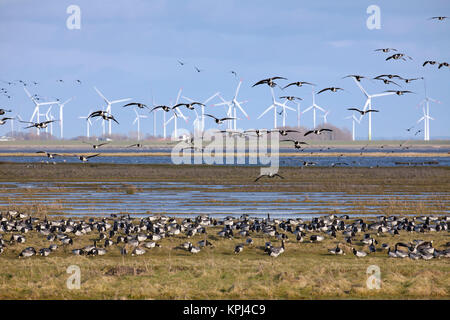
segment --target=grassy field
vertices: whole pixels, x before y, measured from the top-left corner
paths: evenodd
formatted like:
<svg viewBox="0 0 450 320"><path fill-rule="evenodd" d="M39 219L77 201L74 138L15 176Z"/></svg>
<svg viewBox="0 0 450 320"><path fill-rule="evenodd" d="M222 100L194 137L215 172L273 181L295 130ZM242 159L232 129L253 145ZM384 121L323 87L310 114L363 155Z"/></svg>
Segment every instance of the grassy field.
<svg viewBox="0 0 450 320"><path fill-rule="evenodd" d="M280 242L255 233L251 235L255 242L253 246L246 246L241 254L235 255L233 251L236 244L245 242L245 238L225 239L217 237L218 227L208 228L207 239L214 243L214 248L207 248L195 255L176 247L186 241L196 242L204 239L204 234L188 239L183 235L162 239L160 248L149 249L144 256L121 256L117 244L110 248L105 256L88 257L71 255L71 250L89 244L98 237L98 232L75 238L73 246L61 247L48 257L17 258L22 249L31 245L38 249L50 244L44 237L33 232L26 233L27 243L10 245L0 257L0 299L331 299L450 299L450 264L447 258L415 261L408 259L389 259L386 252L378 252L362 259L355 257L347 246L345 256L328 255L328 250L344 240L340 234L336 240L328 237L321 243L297 243L292 234L286 245L286 252L275 259L264 253L262 247L268 239L278 246ZM187 182L197 185L221 184L234 186L229 192L245 189L255 191L339 191L352 193L425 192L447 193L450 188L450 169L441 167L367 168L282 168L279 173L285 176L284 180L262 180L253 184L254 179L259 173L259 168L214 166L136 165L73 164L46 165L39 164L0 163L0 182L55 181L89 181L93 182L112 181L158 181ZM379 242L392 245L400 241L407 242L415 239L434 240L434 247L441 248L450 240L449 232L429 233L422 234L401 232L399 236L383 235L375 236ZM69 276L66 271L71 264L81 268L81 289L68 290L66 283ZM379 266L381 271L381 289L368 289L366 269L371 265ZM384 214L397 214L406 211L405 202L394 200ZM47 214L44 208L27 212L42 217ZM448 211L448 202L439 203L437 197L436 203L444 212ZM357 250L368 249L356 242ZM420 210L422 216L430 213ZM10 235L4 235L4 239L9 240ZM360 233L355 239L363 238Z"/></svg>
<svg viewBox="0 0 450 320"><path fill-rule="evenodd" d="M285 253L274 259L263 252L264 243L269 239L258 235L252 235L255 242L253 246L246 246L240 255L233 254L235 244L244 242L245 238L220 239L215 235L218 228L208 229L208 240L214 244L214 248L207 248L195 255L177 247L187 239L194 243L205 238L202 234L189 239L182 235L160 240L161 248L148 249L144 256L121 256L117 245L108 249L107 255L93 257L75 256L70 253L71 249L91 244L97 233L75 239L74 245L61 248L49 257L17 258L19 252L32 243L37 248L48 246L49 242L41 235L27 235L28 243L13 245L0 256L1 269L0 280L0 299L291 299L392 299L450 299L450 266L448 258L434 259L430 261L388 258L386 252L378 252L365 258L356 258L347 246L345 256L329 255L327 249L333 248L343 238L327 239L320 243L296 243L295 239L287 242ZM382 284L380 289L368 289L366 283L368 276L365 271L372 264L380 267ZM70 275L65 271L72 264L81 268L81 288L69 290L65 284ZM450 239L448 233L420 234L420 240L434 240L434 247L439 248ZM398 236L379 236L379 242L393 245L398 241L409 241L418 237L405 233Z"/></svg>

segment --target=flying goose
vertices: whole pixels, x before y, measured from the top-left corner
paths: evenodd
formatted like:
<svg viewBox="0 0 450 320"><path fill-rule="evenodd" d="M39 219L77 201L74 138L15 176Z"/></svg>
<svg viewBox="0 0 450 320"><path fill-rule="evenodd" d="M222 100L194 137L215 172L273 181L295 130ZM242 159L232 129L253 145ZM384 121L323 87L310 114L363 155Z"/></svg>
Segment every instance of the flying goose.
<svg viewBox="0 0 450 320"><path fill-rule="evenodd" d="M388 79L378 78L372 78L375 80L380 80L384 82L384 84L394 84L398 86L398 87L402 87L401 86L397 84L397 83L393 81Z"/></svg>
<svg viewBox="0 0 450 320"><path fill-rule="evenodd" d="M439 21L444 21L442 20L449 18L446 16L435 16L437 17L432 17L427 20L431 20L435 19Z"/></svg>
<svg viewBox="0 0 450 320"><path fill-rule="evenodd" d="M303 161L303 166L313 166L317 164L316 162L308 161Z"/></svg>
<svg viewBox="0 0 450 320"><path fill-rule="evenodd" d="M445 62L441 62L443 63L439 63L438 69L440 69L442 66L449 67L449 63Z"/></svg>
<svg viewBox="0 0 450 320"><path fill-rule="evenodd" d="M185 62L181 61L182 60L177 60L177 61L181 66L185 65Z"/></svg>
<svg viewBox="0 0 450 320"><path fill-rule="evenodd" d="M229 72L231 73L236 77L237 77L237 73L236 72L232 70L232 71Z"/></svg>
<svg viewBox="0 0 450 320"><path fill-rule="evenodd" d="M25 129L35 127L39 129L47 128L48 124L60 120L48 120L50 121L46 121L37 123L24 121L19 121L23 123L28 123L32 125L25 127Z"/></svg>
<svg viewBox="0 0 450 320"><path fill-rule="evenodd" d="M88 156L80 155L76 155L74 156L78 157L79 160L83 162L87 162L88 160L89 159L100 155L100 153L92 155Z"/></svg>
<svg viewBox="0 0 450 320"><path fill-rule="evenodd" d="M289 101L299 100L303 100L302 98L294 96L281 96L278 98L283 99L287 99Z"/></svg>
<svg viewBox="0 0 450 320"><path fill-rule="evenodd" d="M91 145L94 148L92 149L97 149L104 145L109 144L109 142L107 142L99 144L93 144L88 142L82 141L83 143Z"/></svg>
<svg viewBox="0 0 450 320"><path fill-rule="evenodd" d="M314 86L315 84L303 81L296 81L298 82L294 82L290 83L281 89L283 89L283 90L288 87L294 85L298 87L302 87L305 84Z"/></svg>
<svg viewBox="0 0 450 320"><path fill-rule="evenodd" d="M119 124L119 122L115 119L113 115L108 113L108 112L103 110L99 110L91 113L87 118L87 119L97 117L102 117L103 120L108 120L106 121L112 120Z"/></svg>
<svg viewBox="0 0 450 320"><path fill-rule="evenodd" d="M217 124L221 124L225 121L228 120L232 120L237 118L229 117L221 118L217 118L214 116L209 114L205 114L205 116L208 116L214 119L216 123Z"/></svg>
<svg viewBox="0 0 450 320"><path fill-rule="evenodd" d="M359 75L348 75L342 78L342 79L350 77L354 78L356 81L360 82L361 79L366 77Z"/></svg>
<svg viewBox="0 0 450 320"><path fill-rule="evenodd" d="M154 110L161 109L166 112L172 111L171 110L171 108L165 105L160 105L158 106L157 106L150 110L152 111L149 112L153 112Z"/></svg>
<svg viewBox="0 0 450 320"><path fill-rule="evenodd" d="M200 72L204 70L202 69L197 68L199 67L194 66L194 69L198 72Z"/></svg>
<svg viewBox="0 0 450 320"><path fill-rule="evenodd" d="M53 153L49 153L45 151L38 151L35 153L42 153L46 154L47 157L51 159L52 159L57 156L61 156L59 154Z"/></svg>
<svg viewBox="0 0 450 320"><path fill-rule="evenodd" d="M347 110L353 111L357 111L358 112L362 115L364 115L370 112L379 112L378 110L370 109L363 111L365 110L360 110L356 108L348 108Z"/></svg>
<svg viewBox="0 0 450 320"><path fill-rule="evenodd" d="M422 66L424 67L428 64L433 65L435 65L437 62L433 60L428 60L424 62Z"/></svg>
<svg viewBox="0 0 450 320"><path fill-rule="evenodd" d="M12 112L12 110L8 110L1 108L0 109L0 115L3 115L7 112Z"/></svg>
<svg viewBox="0 0 450 320"><path fill-rule="evenodd" d="M397 49L391 48L379 48L381 49L376 49L373 51L382 51L383 53L387 53L391 51L397 51Z"/></svg>
<svg viewBox="0 0 450 320"><path fill-rule="evenodd" d="M275 87L277 84L273 81L279 79L287 80L286 78L282 77L275 76L277 77L273 77L261 80L254 84L252 87L263 84L266 84L270 86L271 87Z"/></svg>
<svg viewBox="0 0 450 320"><path fill-rule="evenodd" d="M407 90L402 91L398 90L388 90L384 92L395 92L398 96L399 94L399 96L404 94L407 93L415 93Z"/></svg>
<svg viewBox="0 0 450 320"><path fill-rule="evenodd" d="M195 109L194 106L197 105L202 106L206 106L202 103L198 102L192 102L190 103L180 103L172 107L172 109L179 108L177 107L183 106L187 106L185 107L191 110L194 110Z"/></svg>
<svg viewBox="0 0 450 320"><path fill-rule="evenodd" d="M319 129L311 130L305 133L304 136L306 136L312 133L319 135L323 133L321 132L330 132L334 131L332 129L322 128L323 129Z"/></svg>
<svg viewBox="0 0 450 320"><path fill-rule="evenodd" d="M267 176L265 177L271 178L278 177L282 179L283 179L285 178L280 175L276 173L269 173L267 174L263 174L257 177L254 181L255 182L256 182L261 178Z"/></svg>
<svg viewBox="0 0 450 320"><path fill-rule="evenodd" d="M410 60L414 60L411 57L406 55L402 53L397 53L390 56L385 59L387 61L391 59L396 60L402 59L402 60L406 61L405 57L409 58Z"/></svg>
<svg viewBox="0 0 450 320"><path fill-rule="evenodd" d="M329 90L333 92L337 92L339 90L344 90L344 89L336 87L328 87L330 88L325 88L319 91L317 94L319 94L328 90Z"/></svg>
<svg viewBox="0 0 450 320"><path fill-rule="evenodd" d="M134 143L136 144L133 144L125 147L128 148L135 147L139 148L143 147L143 145L139 143Z"/></svg>
<svg viewBox="0 0 450 320"><path fill-rule="evenodd" d="M14 118L4 117L5 118L1 118L0 121L0 125L4 125L7 121L8 120L14 120Z"/></svg>
<svg viewBox="0 0 450 320"><path fill-rule="evenodd" d="M142 109L146 108L150 108L145 104L137 102L132 102L130 103L129 103L123 106L124 107L131 106L135 106Z"/></svg>
<svg viewBox="0 0 450 320"><path fill-rule="evenodd" d="M285 140L280 140L283 141L287 141L294 142L294 147L297 149L301 149L301 145L305 145L306 144L307 146L307 143L302 141L292 140L293 139L289 139Z"/></svg>
<svg viewBox="0 0 450 320"><path fill-rule="evenodd" d="M374 79L378 79L381 78L386 77L390 79L396 78L400 79L404 79L400 76L398 75L386 74L382 74L384 75L380 75L374 78Z"/></svg>
<svg viewBox="0 0 450 320"><path fill-rule="evenodd" d="M298 132L296 133L300 132L296 130L286 130L274 129L269 131L270 133L274 132L278 132L281 136L286 136L289 134L287 133L294 132ZM291 140L283 140L286 141L293 141ZM306 144L305 142L304 144Z"/></svg>
<svg viewBox="0 0 450 320"><path fill-rule="evenodd" d="M416 80L423 79L422 77L420 78L413 78L407 79L409 78L403 79L405 82L406 83L411 83L411 82Z"/></svg>

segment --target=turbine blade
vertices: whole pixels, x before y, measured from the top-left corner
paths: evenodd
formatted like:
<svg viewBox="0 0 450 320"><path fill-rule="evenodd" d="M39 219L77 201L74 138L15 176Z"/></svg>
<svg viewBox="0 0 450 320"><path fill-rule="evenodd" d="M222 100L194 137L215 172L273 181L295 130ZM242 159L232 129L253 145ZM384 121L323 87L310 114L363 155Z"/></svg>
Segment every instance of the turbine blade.
<svg viewBox="0 0 450 320"><path fill-rule="evenodd" d="M273 104L267 108L257 119L259 119L263 116L269 111L276 106Z"/></svg>
<svg viewBox="0 0 450 320"><path fill-rule="evenodd" d="M94 88L98 94L102 97L104 101L108 104L110 103L102 93L95 87Z"/></svg>

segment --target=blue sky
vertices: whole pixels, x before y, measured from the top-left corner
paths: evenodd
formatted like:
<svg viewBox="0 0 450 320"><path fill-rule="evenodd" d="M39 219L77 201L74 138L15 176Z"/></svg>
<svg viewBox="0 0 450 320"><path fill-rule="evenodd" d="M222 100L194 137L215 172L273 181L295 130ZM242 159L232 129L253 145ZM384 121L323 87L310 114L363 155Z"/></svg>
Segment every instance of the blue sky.
<svg viewBox="0 0 450 320"><path fill-rule="evenodd" d="M45 97L57 97L63 100L73 96L77 97L65 109L65 137L85 134L85 122L77 118L103 106L103 102L94 90L95 85L110 99L128 98L150 104L153 95L157 104L168 104L175 99L179 88L183 87L183 94L201 102L219 90L226 100L232 97L239 79L244 79L238 100L249 100L244 106L251 119L237 121L240 128L272 128L273 114L256 119L271 102L269 86L250 87L258 80L272 76L282 76L294 81L307 81L317 84L317 89L333 86L344 87L345 92L319 94L317 104L329 111L328 122L351 130L348 107L363 107L365 98L351 79L341 79L350 73L373 77L386 72L410 78L423 77L427 79L429 95L443 103L431 106L431 137L450 137L449 121L450 115L450 68L421 67L424 60L450 61L449 21L428 21L429 17L440 15L450 16L449 1L308 1L148 1L139 0L117 1L62 1L0 0L0 26L1 48L0 52L1 80L37 81L39 86L27 85L30 91ZM407 137L405 129L413 125L423 130L423 125L415 123L423 114L418 104L423 98L423 83L418 81L408 85L399 81L403 88L418 93L401 96L382 97L373 101L373 107L380 110L373 118L373 138ZM12 100L0 95L0 105L12 109L28 121L34 107L19 84L11 87L1 83L12 93ZM113 113L121 124L113 126L113 133L128 133L134 129L131 124L135 117L133 109L122 109L120 105L113 105ZM67 8L72 3L81 8L81 30L66 29ZM381 8L381 30L370 30L366 27L367 7L374 4ZM294 87L284 91L276 90L277 95L291 94L303 98L302 110L312 104L310 87ZM394 47L412 57L413 61L385 61L386 54L372 51L384 47ZM395 88L376 81L362 81L369 94ZM367 139L367 119L363 119L356 131L358 139ZM153 118L149 117L141 121L144 133L153 133ZM312 127L312 113L302 114L301 125ZM225 117L225 107L210 107L209 112ZM289 112L287 125L296 125L296 114ZM190 117L190 123L182 125L191 131L194 112L183 112ZM102 131L98 124L92 131L97 134ZM6 133L9 127L0 127L0 134ZM187 62L183 67L178 64L177 59ZM207 119L206 127L216 126ZM231 69L238 73L238 79L231 74ZM194 65L204 70L197 74ZM76 85L75 79L81 79L82 85ZM157 125L158 134L163 128ZM156 118L161 122L161 113Z"/></svg>

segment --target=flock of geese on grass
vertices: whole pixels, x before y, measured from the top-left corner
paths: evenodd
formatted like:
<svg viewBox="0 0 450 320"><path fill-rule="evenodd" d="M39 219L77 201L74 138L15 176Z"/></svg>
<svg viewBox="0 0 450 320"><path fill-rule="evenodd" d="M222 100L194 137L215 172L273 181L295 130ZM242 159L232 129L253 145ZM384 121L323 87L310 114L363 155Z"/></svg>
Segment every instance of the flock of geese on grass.
<svg viewBox="0 0 450 320"><path fill-rule="evenodd" d="M27 243L26 234L33 231L48 241L48 246L41 248L27 247L20 252L19 257L30 257L35 255L48 256L62 247L75 246L77 238L87 235L94 237L93 243L83 247L72 249L73 255L99 256L115 250L123 255L143 255L152 248L161 247L159 243L161 239L170 237L182 239L204 238L195 245L190 241L184 242L174 248L196 254L208 247L214 249L214 244L207 239L212 227L222 228L213 232L218 237L228 239L240 238L245 241L235 246L234 253L239 254L246 250L258 250L272 257L276 257L286 252L288 241L291 247L297 247L305 243L319 243L327 239L336 242L337 236L344 239L327 251L333 255L344 255L347 250L360 259L377 252L386 252L386 256L392 258L404 258L429 260L435 258L450 258L450 242L440 249L434 247L433 242L416 239L409 243L396 241L400 233L421 235L448 232L450 224L450 216L426 216L412 217L378 216L372 220L352 219L347 215L338 216L334 214L306 221L300 218L294 219L270 219L270 214L265 218L254 218L244 215L239 218L228 216L222 219L217 219L208 215L201 215L194 218L177 219L165 216L152 216L134 219L127 215L105 217L97 220L93 218L78 220L70 218L53 220L34 218L18 211L8 211L0 215L0 254L13 249L17 244ZM258 236L265 242L264 246L258 247L252 237ZM281 241L281 246L275 246L272 241Z"/></svg>

